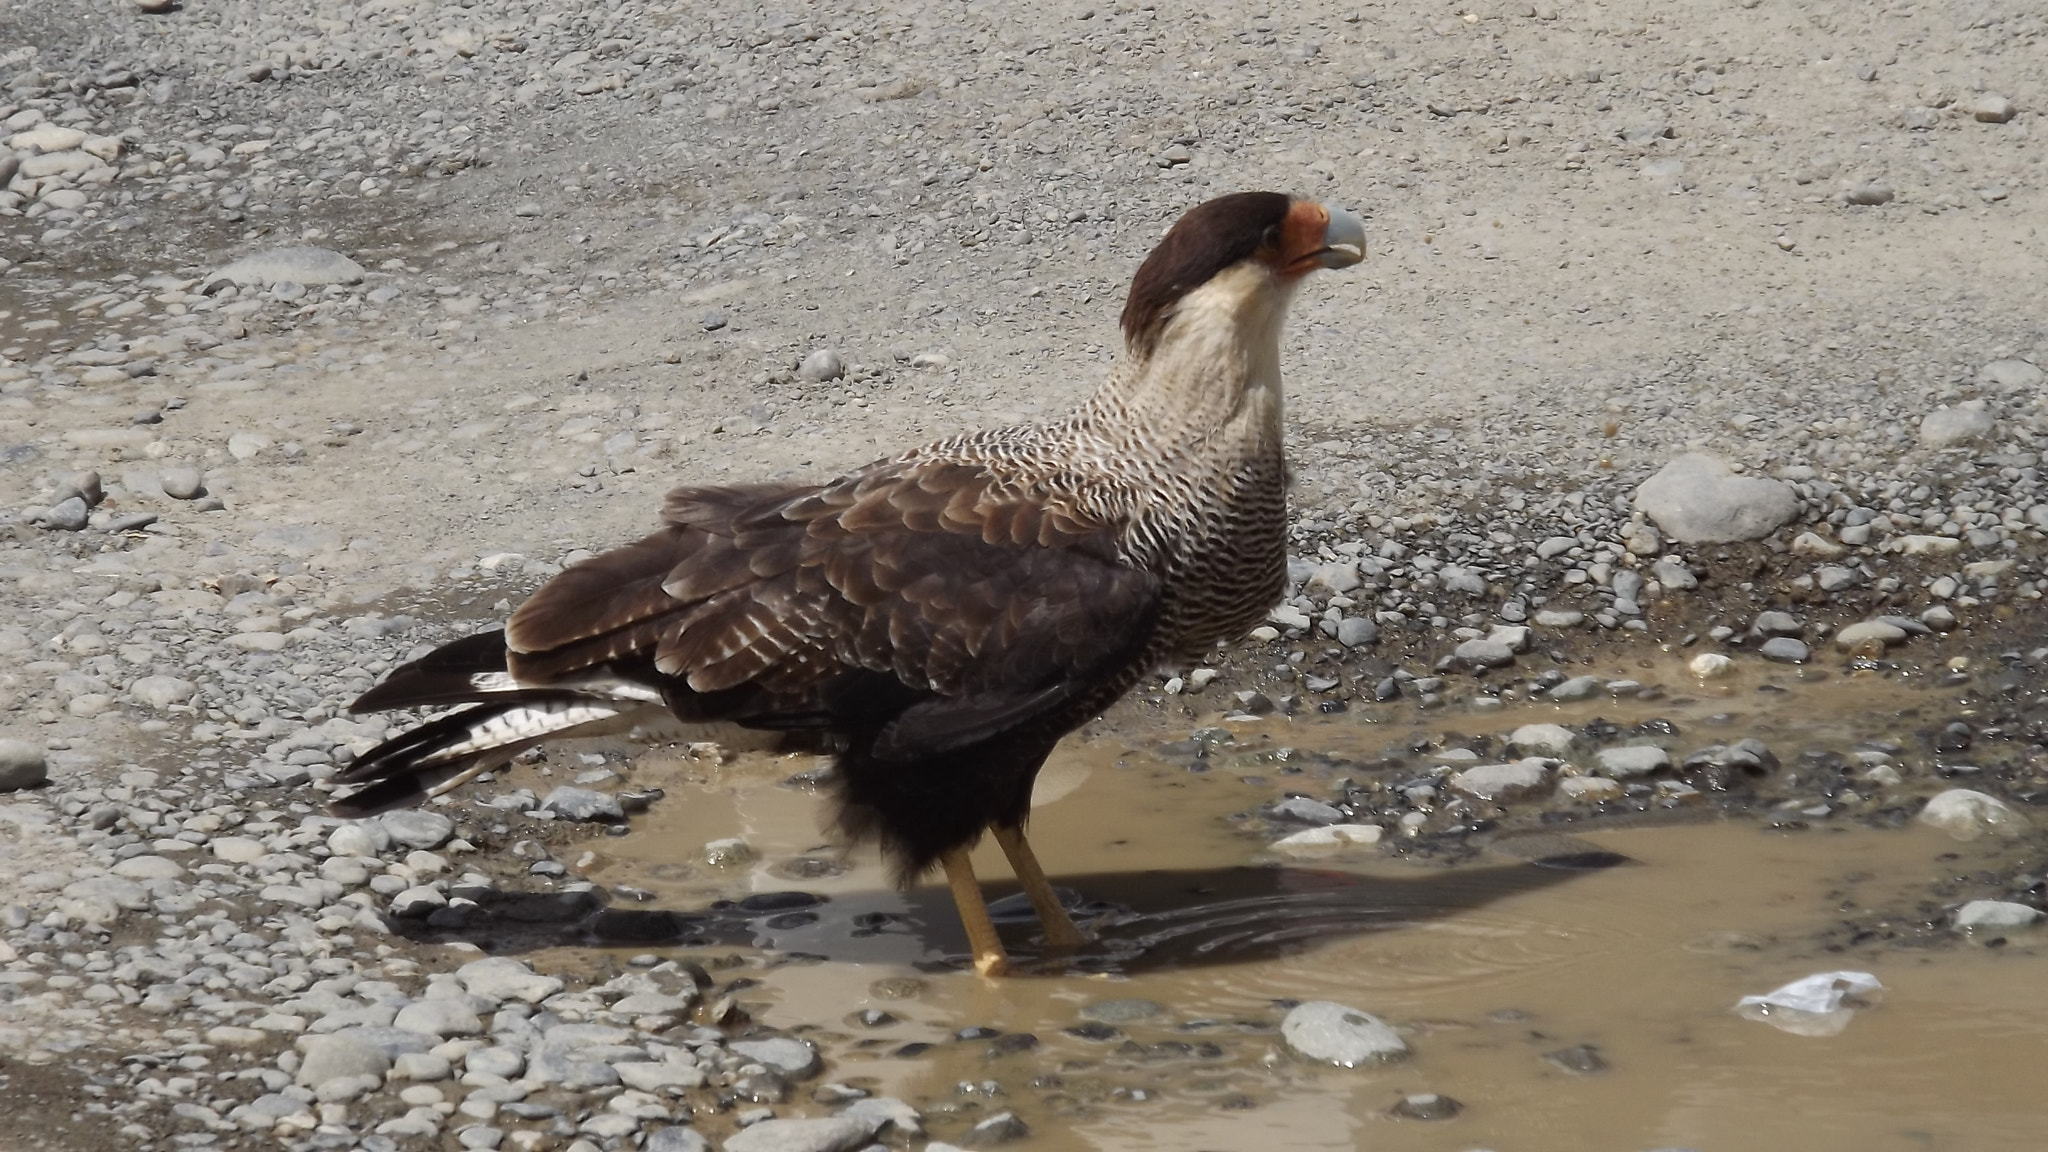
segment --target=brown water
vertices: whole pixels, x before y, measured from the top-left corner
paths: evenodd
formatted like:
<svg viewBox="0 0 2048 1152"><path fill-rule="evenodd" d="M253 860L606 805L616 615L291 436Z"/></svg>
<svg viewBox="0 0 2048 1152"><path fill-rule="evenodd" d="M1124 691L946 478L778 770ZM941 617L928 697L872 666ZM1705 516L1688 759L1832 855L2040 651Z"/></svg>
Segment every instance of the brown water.
<svg viewBox="0 0 2048 1152"><path fill-rule="evenodd" d="M1313 862L1280 862L1226 818L1273 799L1280 785L1258 768L1276 745L1354 752L1420 733L1508 731L1521 723L1662 715L1690 725L1741 708L1727 735L1812 732L1816 713L1879 735L1906 709L1949 704L1933 693L1841 679L1763 698L1737 683L1721 699L1512 707L1480 716L1404 713L1265 722L1239 731L1239 752L1200 774L1143 750L1167 735L1121 732L1064 745L1042 778L1031 834L1056 883L1111 909L1095 921L1102 943L1075 962L996 982L951 969L965 947L943 886L893 892L870 854L854 854L836 876L791 862L841 860L820 833L821 800L781 782L815 761L753 753L723 765L676 756L642 756L632 780L668 791L629 836L592 843L591 877L653 891L653 907L700 908L717 898L798 888L830 899L739 948L761 983L740 998L767 1025L807 1031L832 1058L832 1077L907 1099L925 1111L934 1137L955 1139L978 1117L1013 1109L1033 1127L1035 1147L1132 1150L1416 1149L1580 1152L1591 1149L1999 1150L2048 1148L2048 1105L2038 1080L2048 1041L2048 951L2026 931L2001 946L1824 950L1830 928L1852 911L1928 908L1931 885L2015 862L2012 846L1960 844L1928 829L1876 830L1846 823L1787 833L1693 809L1633 827L1501 838L1481 860L1453 867L1401 861L1369 847ZM1278 1000L1332 999L1393 1021L1414 1050L1408 1063L1357 1071L1311 1066L1281 1054ZM1838 967L1874 971L1888 992L1834 1038L1799 1037L1732 1014L1738 997ZM1131 997L1157 1002L1164 1012L1093 1040L1066 1033L1089 1003ZM1465 1109L1447 1121L1394 1120L1387 1112L1405 1093L1449 1094ZM988 1042L951 1039L967 1024L1038 1035L1037 1050L991 1058ZM733 870L703 864L702 844L743 835L761 860ZM1575 1045L1594 1045L1609 1067L1575 1074L1542 1058ZM1014 891L998 850L987 844L975 857L991 897ZM1595 849L1627 858L1616 866L1567 868L1528 863ZM899 1021L870 1030L850 1018L862 1008L884 1008ZM1028 915L1003 928L1014 949L1031 953ZM960 1089L995 1080L1002 1096ZM1292 784L1320 795L1313 774Z"/></svg>

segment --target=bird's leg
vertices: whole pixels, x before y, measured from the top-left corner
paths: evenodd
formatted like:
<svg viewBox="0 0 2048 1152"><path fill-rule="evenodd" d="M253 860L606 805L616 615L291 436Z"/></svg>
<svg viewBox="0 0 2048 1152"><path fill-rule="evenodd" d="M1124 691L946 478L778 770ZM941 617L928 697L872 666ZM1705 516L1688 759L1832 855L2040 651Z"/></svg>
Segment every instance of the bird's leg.
<svg viewBox="0 0 2048 1152"><path fill-rule="evenodd" d="M1040 866L1020 827L995 825L992 832L1008 858L1017 877L1043 926L1048 944L1055 949L1073 949L1084 943L1085 938L1072 921Z"/></svg>
<svg viewBox="0 0 2048 1152"><path fill-rule="evenodd" d="M941 859L958 912L966 932L977 972L984 976L999 976L1008 974L1008 961L975 877L967 848L962 846L943 853Z"/></svg>

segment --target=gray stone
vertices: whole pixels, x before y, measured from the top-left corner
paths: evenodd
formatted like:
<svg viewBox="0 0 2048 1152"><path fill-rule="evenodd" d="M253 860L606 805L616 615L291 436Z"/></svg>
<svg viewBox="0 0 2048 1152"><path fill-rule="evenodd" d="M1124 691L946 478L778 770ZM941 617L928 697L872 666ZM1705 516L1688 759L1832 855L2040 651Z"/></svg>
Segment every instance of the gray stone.
<svg viewBox="0 0 2048 1152"><path fill-rule="evenodd" d="M440 846L453 836L455 829L454 820L440 813L416 809L401 809L385 813L377 818L394 843L410 848L428 850Z"/></svg>
<svg viewBox="0 0 2048 1152"><path fill-rule="evenodd" d="M2025 360L2008 358L1988 362L1980 368L1978 377L1979 383L2007 390L2031 393L2048 383L2048 375L2033 363Z"/></svg>
<svg viewBox="0 0 2048 1152"><path fill-rule="evenodd" d="M1779 636L1796 635L1803 631L1803 626L1797 618L1786 612L1772 610L1759 613L1753 620L1751 627L1753 633L1766 636Z"/></svg>
<svg viewBox="0 0 2048 1152"><path fill-rule="evenodd" d="M712 310L704 313L699 322L703 330L708 332L720 330L726 327L728 323L728 318L722 311Z"/></svg>
<svg viewBox="0 0 2048 1152"><path fill-rule="evenodd" d="M1850 650L1874 648L1879 650L1904 641L1908 635L1905 629L1883 620L1871 620L1848 625L1838 630L1833 637L1835 644L1844 650Z"/></svg>
<svg viewBox="0 0 2048 1152"><path fill-rule="evenodd" d="M61 531L79 531L87 526L90 516L90 507L83 497L73 496L54 504L39 519L44 528Z"/></svg>
<svg viewBox="0 0 2048 1152"><path fill-rule="evenodd" d="M802 1079L816 1074L823 1067L817 1049L810 1041L785 1037L773 1037L762 1039L732 1041L727 1047L744 1058L797 1079Z"/></svg>
<svg viewBox="0 0 2048 1152"><path fill-rule="evenodd" d="M565 982L556 977L537 974L525 963L510 957L492 957L471 962L457 969L456 976L466 991L495 1001L520 1000L530 1003L537 1003L562 990Z"/></svg>
<svg viewBox="0 0 2048 1152"><path fill-rule="evenodd" d="M1329 804L1304 797L1289 797L1272 805L1268 812L1275 817L1309 824L1324 825L1333 824L1345 818L1342 811Z"/></svg>
<svg viewBox="0 0 2048 1152"><path fill-rule="evenodd" d="M1558 684L1546 693L1546 698L1555 702L1569 702L1589 699L1599 694L1602 690L1602 682L1598 677L1586 675L1570 678Z"/></svg>
<svg viewBox="0 0 2048 1152"><path fill-rule="evenodd" d="M1977 122L2001 124L2007 123L2015 117L2017 108L2013 101L2001 95L1987 93L1977 98L1970 106L1971 115Z"/></svg>
<svg viewBox="0 0 2048 1152"><path fill-rule="evenodd" d="M724 1141L723 1152L851 1152L864 1146L880 1128L882 1123L878 1118L858 1115L843 1115L829 1118L805 1119L766 1119L740 1131Z"/></svg>
<svg viewBox="0 0 2048 1152"><path fill-rule="evenodd" d="M1791 518L1797 511L1796 495L1788 484L1769 478L1737 475L1725 460L1701 454L1686 454L1674 460L1638 488L1632 505L1655 521L1663 532L1679 541L1691 543L1721 543L1763 538Z"/></svg>
<svg viewBox="0 0 2048 1152"><path fill-rule="evenodd" d="M48 780L47 755L41 746L20 739L0 738L0 794L41 785Z"/></svg>
<svg viewBox="0 0 2048 1152"><path fill-rule="evenodd" d="M1980 791L1956 788L1944 791L1929 799L1917 818L1920 822L1941 830L1960 841L1973 841L1987 836L2008 837L2020 835L2029 825L2026 817L2001 800Z"/></svg>
<svg viewBox="0 0 2048 1152"><path fill-rule="evenodd" d="M570 786L557 786L542 801L541 807L565 819L581 821L623 821L625 813L618 799L611 794L594 790Z"/></svg>
<svg viewBox="0 0 2048 1152"><path fill-rule="evenodd" d="M1964 904L1954 915L1954 926L1960 930L2004 930L2028 927L2041 917L2041 912L2027 905L2007 901L1987 900L1974 900Z"/></svg>
<svg viewBox="0 0 2048 1152"><path fill-rule="evenodd" d="M1371 620L1360 617L1345 617L1338 624L1335 638L1345 647L1352 648L1373 643L1378 639L1378 626Z"/></svg>
<svg viewBox="0 0 2048 1152"><path fill-rule="evenodd" d="M711 1146L708 1140L694 1129L680 1126L671 1126L657 1129L648 1134L640 1152L710 1152Z"/></svg>
<svg viewBox="0 0 2048 1152"><path fill-rule="evenodd" d="M448 1079L452 1073L451 1061L445 1057L428 1052L408 1052L400 1054L394 1061L391 1073L392 1078L418 1082L428 1082Z"/></svg>
<svg viewBox="0 0 2048 1152"><path fill-rule="evenodd" d="M472 1050L463 1058L466 1071L509 1079L516 1078L523 1072L526 1062L524 1053L509 1047L494 1046Z"/></svg>
<svg viewBox="0 0 2048 1152"><path fill-rule="evenodd" d="M366 273L359 264L337 252L312 246L292 246L257 252L227 265L205 278L203 291L212 292L225 283L266 287L285 282L294 282L301 285L354 284L362 281Z"/></svg>
<svg viewBox="0 0 2048 1152"><path fill-rule="evenodd" d="M480 1034L484 1029L480 1018L466 1003L455 1000L431 998L416 1001L399 1010L393 1021L394 1027L443 1037Z"/></svg>
<svg viewBox="0 0 2048 1152"><path fill-rule="evenodd" d="M1994 420L1981 402L1966 402L1955 407L1943 407L1935 409L1922 418L1917 437L1923 446L1940 449L1960 445L1984 436L1993 430Z"/></svg>
<svg viewBox="0 0 2048 1152"><path fill-rule="evenodd" d="M1862 583L1863 575L1858 569L1837 565L1824 565L1815 570L1816 585L1824 592L1838 592L1854 587Z"/></svg>
<svg viewBox="0 0 2048 1152"><path fill-rule="evenodd" d="M1667 591L1691 590L1697 587L1698 583L1697 577L1680 561L1668 558L1658 560L1652 567L1652 577Z"/></svg>
<svg viewBox="0 0 2048 1152"><path fill-rule="evenodd" d="M843 378L846 373L845 363L838 353L831 349L821 348L813 351L806 356L799 366L798 373L803 379L813 382L822 382Z"/></svg>
<svg viewBox="0 0 2048 1152"><path fill-rule="evenodd" d="M988 1117L975 1124L963 1138L967 1148L979 1149L1008 1144L1028 1138L1030 1134L1029 1126L1013 1112L1005 1111Z"/></svg>
<svg viewBox="0 0 2048 1152"><path fill-rule="evenodd" d="M162 470L159 477L160 486L167 496L180 500L194 500L206 494L200 469L187 466L173 466Z"/></svg>
<svg viewBox="0 0 2048 1152"><path fill-rule="evenodd" d="M1546 609L1535 612L1534 621L1539 626L1549 628L1565 628L1576 627L1584 622L1585 616L1581 611L1569 609Z"/></svg>
<svg viewBox="0 0 2048 1152"><path fill-rule="evenodd" d="M1620 779L1650 774L1670 766L1670 756L1664 748L1648 745L1636 745L1600 749L1595 757L1598 770L1605 776Z"/></svg>
<svg viewBox="0 0 2048 1152"><path fill-rule="evenodd" d="M1859 206L1880 206L1890 202L1894 197L1894 192L1888 185L1878 182L1871 182L1847 189L1842 194L1842 200L1847 204Z"/></svg>
<svg viewBox="0 0 2048 1152"><path fill-rule="evenodd" d="M1290 1009L1281 1025L1282 1037L1293 1052L1307 1060L1349 1068L1405 1060L1410 1052L1406 1044L1388 1023L1372 1015L1332 1001L1309 1001Z"/></svg>
<svg viewBox="0 0 2048 1152"><path fill-rule="evenodd" d="M878 1119L882 1122L884 1134L891 1131L911 1138L923 1132L923 1117L917 1110L902 1100L892 1097L872 1097L854 1101L841 1111L839 1115Z"/></svg>
<svg viewBox="0 0 2048 1152"><path fill-rule="evenodd" d="M137 702L154 709L161 710L187 701L196 692L196 685L190 681L171 676L156 675L143 677L130 686L129 693Z"/></svg>
<svg viewBox="0 0 2048 1152"><path fill-rule="evenodd" d="M391 1067L391 1058L379 1047L358 1036L341 1033L305 1037L300 1043L303 1055L295 1077L296 1083L313 1088L335 1078L367 1075L381 1078Z"/></svg>
<svg viewBox="0 0 2048 1152"><path fill-rule="evenodd" d="M1810 659L1810 648L1805 642L1789 636L1776 636L1762 643L1758 652L1767 660L1783 663L1802 663Z"/></svg>
<svg viewBox="0 0 2048 1152"><path fill-rule="evenodd" d="M185 876L185 868L162 855L144 854L126 858L116 863L109 871L114 875L133 880L174 880Z"/></svg>
<svg viewBox="0 0 2048 1152"><path fill-rule="evenodd" d="M1466 641L1458 645L1453 654L1456 660L1467 667L1477 669L1505 666L1514 662L1515 651L1507 642L1489 637L1482 637Z"/></svg>
<svg viewBox="0 0 2048 1152"><path fill-rule="evenodd" d="M1528 758L1516 762L1478 765L1454 774L1447 781L1452 790L1480 799L1497 801L1519 799L1547 790L1551 769L1542 759Z"/></svg>

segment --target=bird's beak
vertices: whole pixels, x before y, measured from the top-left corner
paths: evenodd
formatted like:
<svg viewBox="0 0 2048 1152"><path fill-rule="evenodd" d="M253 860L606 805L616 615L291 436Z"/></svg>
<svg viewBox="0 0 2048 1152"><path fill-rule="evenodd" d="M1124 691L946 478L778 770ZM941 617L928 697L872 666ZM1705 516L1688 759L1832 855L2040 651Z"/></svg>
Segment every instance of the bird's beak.
<svg viewBox="0 0 2048 1152"><path fill-rule="evenodd" d="M1366 245L1364 226L1360 217L1347 210L1325 205L1328 220L1323 237L1323 247L1316 255L1322 267L1332 269L1347 267L1362 261L1365 257Z"/></svg>

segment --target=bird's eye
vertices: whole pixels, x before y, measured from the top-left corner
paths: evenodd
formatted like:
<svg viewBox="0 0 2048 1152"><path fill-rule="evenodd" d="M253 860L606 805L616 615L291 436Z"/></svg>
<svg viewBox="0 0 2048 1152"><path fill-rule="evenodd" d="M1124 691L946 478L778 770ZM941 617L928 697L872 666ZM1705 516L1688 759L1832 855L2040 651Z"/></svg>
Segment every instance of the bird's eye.
<svg viewBox="0 0 2048 1152"><path fill-rule="evenodd" d="M1271 225L1265 229L1262 235L1262 246L1267 247L1277 246L1280 240L1282 230L1279 225Z"/></svg>

